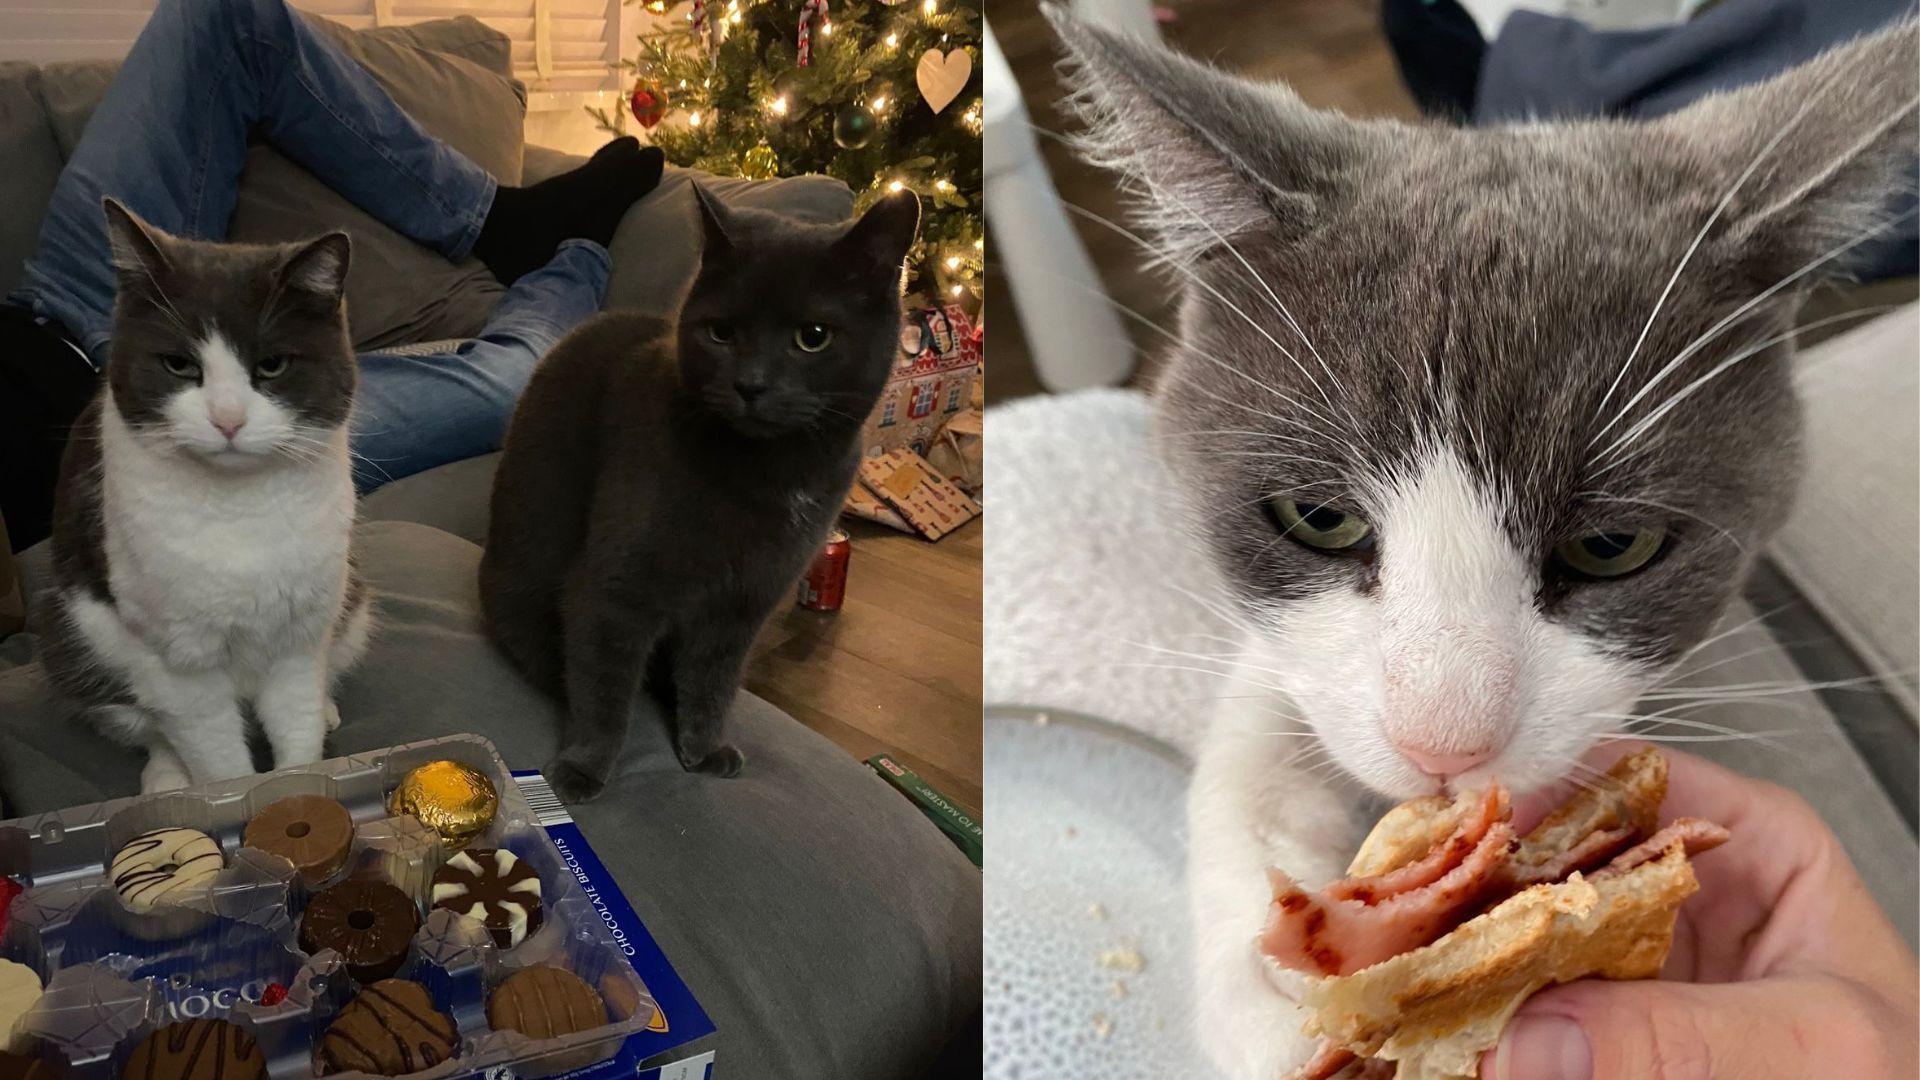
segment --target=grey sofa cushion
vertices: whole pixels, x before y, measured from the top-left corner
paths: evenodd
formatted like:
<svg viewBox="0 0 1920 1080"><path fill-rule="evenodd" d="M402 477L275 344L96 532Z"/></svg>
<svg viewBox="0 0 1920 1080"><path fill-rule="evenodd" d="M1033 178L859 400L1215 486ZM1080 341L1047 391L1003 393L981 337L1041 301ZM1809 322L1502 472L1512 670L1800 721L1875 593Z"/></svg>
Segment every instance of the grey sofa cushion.
<svg viewBox="0 0 1920 1080"><path fill-rule="evenodd" d="M412 522L427 525L482 546L486 544L493 477L501 455L495 452L421 472L386 485L362 499L359 515L363 522L388 520Z"/></svg>
<svg viewBox="0 0 1920 1080"><path fill-rule="evenodd" d="M343 227L355 241L347 291L356 346L371 348L429 339L468 337L479 331L504 289L475 258L453 263L380 223L270 147L261 144L250 150L228 234L232 239L259 242L292 240ZM336 39L426 131L461 151L504 184L520 183L526 91L510 77L510 43L505 36L468 16L353 33L317 17L311 21ZM42 71L42 99L64 162L119 68L115 60L49 63ZM33 216L35 230L44 199Z"/></svg>
<svg viewBox="0 0 1920 1080"><path fill-rule="evenodd" d="M31 254L37 239L38 229L63 161L57 138L42 105L40 69L35 65L18 62L0 63L0 160L6 163L0 182L0 297L8 293L19 283L23 261Z"/></svg>
<svg viewBox="0 0 1920 1080"><path fill-rule="evenodd" d="M651 931L716 1022L719 1075L746 1078L893 1078L922 1075L935 1051L978 1008L980 977L980 874L904 800L843 751L760 700L743 693L730 720L732 736L748 757L747 771L732 781L693 776L678 769L661 726L637 717L632 749L621 775L598 802L576 809L577 820ZM380 599L377 643L337 695L345 723L329 745L338 754L470 730L492 739L513 767L538 767L554 751L556 708L501 663L476 630L478 547L436 530L410 523L377 522L362 526L361 563ZM37 664L0 672L0 784L16 813L30 813L136 791L140 757L54 715ZM29 574L44 578L44 544L27 557Z"/></svg>
<svg viewBox="0 0 1920 1080"><path fill-rule="evenodd" d="M614 266L605 306L666 316L677 310L697 268L701 239L692 185L696 180L728 205L777 212L802 221L829 223L845 220L853 212L853 193L839 180L819 175L763 180L723 177L669 165L658 188L628 211L610 248ZM532 145L526 150L525 179L529 184L573 167L585 159Z"/></svg>

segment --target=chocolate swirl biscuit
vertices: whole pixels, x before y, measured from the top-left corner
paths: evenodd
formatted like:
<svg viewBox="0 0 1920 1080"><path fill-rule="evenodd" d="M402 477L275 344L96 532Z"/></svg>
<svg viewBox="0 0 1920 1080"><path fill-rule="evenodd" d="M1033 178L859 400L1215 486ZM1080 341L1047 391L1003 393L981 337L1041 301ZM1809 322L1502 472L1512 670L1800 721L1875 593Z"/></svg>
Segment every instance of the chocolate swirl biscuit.
<svg viewBox="0 0 1920 1080"><path fill-rule="evenodd" d="M359 1071L396 1077L427 1069L452 1058L459 1041L456 1026L447 1015L437 1010L429 992L421 983L390 978L368 986L345 1006L324 1034L317 1054L320 1075L346 1071Z"/></svg>
<svg viewBox="0 0 1920 1080"><path fill-rule="evenodd" d="M444 908L484 923L497 946L505 950L518 945L543 924L542 883L535 869L506 849L472 849L452 855L434 874L431 896L432 907Z"/></svg>
<svg viewBox="0 0 1920 1080"><path fill-rule="evenodd" d="M153 1032L135 1048L121 1072L122 1080L265 1080L266 1061L251 1035L237 1025L226 1021L202 1018L168 1025Z"/></svg>

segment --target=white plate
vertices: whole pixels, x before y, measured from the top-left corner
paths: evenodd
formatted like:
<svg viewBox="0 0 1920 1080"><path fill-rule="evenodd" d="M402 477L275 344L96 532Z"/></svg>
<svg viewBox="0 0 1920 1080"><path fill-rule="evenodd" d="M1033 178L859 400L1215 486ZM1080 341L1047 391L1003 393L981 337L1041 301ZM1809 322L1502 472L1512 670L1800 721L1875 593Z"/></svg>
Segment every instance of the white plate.
<svg viewBox="0 0 1920 1080"><path fill-rule="evenodd" d="M985 729L986 815L996 826L984 874L985 932L984 1076L990 1080L1115 1080L1213 1077L1193 1038L1186 882L1185 794L1191 765L1173 748L1108 722L1069 713L996 707L987 711Z"/></svg>

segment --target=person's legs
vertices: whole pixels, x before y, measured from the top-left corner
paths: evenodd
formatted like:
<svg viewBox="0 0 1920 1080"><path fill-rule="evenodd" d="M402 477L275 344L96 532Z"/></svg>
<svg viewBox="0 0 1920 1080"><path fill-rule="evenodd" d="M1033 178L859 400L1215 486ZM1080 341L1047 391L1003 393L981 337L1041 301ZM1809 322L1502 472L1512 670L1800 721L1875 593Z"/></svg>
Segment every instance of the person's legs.
<svg viewBox="0 0 1920 1080"><path fill-rule="evenodd" d="M212 240L225 239L250 132L256 130L327 184L390 226L454 259L466 255L479 235L497 185L483 169L421 130L357 63L346 57L280 0L162 0L86 128L56 187L37 245L14 300L66 325L98 363L103 362L115 284L101 210L102 195L112 194L155 225L176 234Z"/></svg>
<svg viewBox="0 0 1920 1080"><path fill-rule="evenodd" d="M451 353L427 356L374 353L360 357L362 379L356 399L353 441L357 485L363 494L391 481L432 467L499 449L512 410L539 359L570 330L600 309L612 267L605 248L583 239L564 242L547 265L520 278L507 293L478 337Z"/></svg>

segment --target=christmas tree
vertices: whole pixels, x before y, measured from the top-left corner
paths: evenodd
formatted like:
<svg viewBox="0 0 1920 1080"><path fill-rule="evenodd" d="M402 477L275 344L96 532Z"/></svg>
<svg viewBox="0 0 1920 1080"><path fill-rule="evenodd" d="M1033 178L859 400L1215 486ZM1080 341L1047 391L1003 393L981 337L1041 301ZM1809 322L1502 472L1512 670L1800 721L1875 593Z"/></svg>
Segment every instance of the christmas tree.
<svg viewBox="0 0 1920 1080"><path fill-rule="evenodd" d="M923 201L920 240L910 260L914 291L951 302L978 299L982 285L980 0L830 0L778 0L645 0L646 10L663 18L641 36L638 58L621 62L631 80L630 111L672 163L722 174L761 178L819 172L842 180L856 192L858 211L889 190L913 189ZM628 114L594 110L603 128L625 132Z"/></svg>

